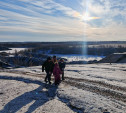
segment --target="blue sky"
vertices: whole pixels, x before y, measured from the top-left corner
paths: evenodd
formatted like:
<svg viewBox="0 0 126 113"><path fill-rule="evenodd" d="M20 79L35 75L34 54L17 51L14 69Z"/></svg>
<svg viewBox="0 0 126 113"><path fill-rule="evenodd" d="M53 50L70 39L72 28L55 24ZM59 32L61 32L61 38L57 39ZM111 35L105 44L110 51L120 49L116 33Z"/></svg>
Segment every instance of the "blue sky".
<svg viewBox="0 0 126 113"><path fill-rule="evenodd" d="M14 41L18 42L23 41L21 42L28 41L86 41L126 41L126 0L0 0L0 42Z"/></svg>

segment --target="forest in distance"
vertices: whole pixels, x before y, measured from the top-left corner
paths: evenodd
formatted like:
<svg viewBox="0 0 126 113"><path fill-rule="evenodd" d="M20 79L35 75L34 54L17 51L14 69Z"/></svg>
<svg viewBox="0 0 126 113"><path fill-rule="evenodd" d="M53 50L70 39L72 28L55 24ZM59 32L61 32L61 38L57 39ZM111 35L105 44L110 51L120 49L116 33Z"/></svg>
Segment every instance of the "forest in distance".
<svg viewBox="0 0 126 113"><path fill-rule="evenodd" d="M126 41L106 41L90 42L85 42L76 41L72 42L0 42L0 50L3 51L1 50L6 50L10 48L29 48L29 51L36 52L44 54L78 54L82 55L80 54L95 55L99 55L106 56L113 53L121 53L126 52Z"/></svg>

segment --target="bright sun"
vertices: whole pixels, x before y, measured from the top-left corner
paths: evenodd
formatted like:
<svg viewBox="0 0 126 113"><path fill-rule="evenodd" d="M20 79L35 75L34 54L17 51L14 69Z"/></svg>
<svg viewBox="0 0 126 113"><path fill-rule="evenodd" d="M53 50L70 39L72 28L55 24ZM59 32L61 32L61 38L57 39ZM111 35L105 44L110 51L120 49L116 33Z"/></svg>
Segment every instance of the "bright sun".
<svg viewBox="0 0 126 113"><path fill-rule="evenodd" d="M95 19L100 19L100 17L91 17L89 13L87 12L83 14L83 15L78 12L75 12L74 15L74 17L76 17L82 20L83 21L89 21Z"/></svg>
<svg viewBox="0 0 126 113"><path fill-rule="evenodd" d="M82 17L82 20L89 21L90 19L89 13L85 13Z"/></svg>
<svg viewBox="0 0 126 113"><path fill-rule="evenodd" d="M89 13L87 12L82 16L82 20L87 21L89 21L95 19L99 19L101 17L91 17Z"/></svg>

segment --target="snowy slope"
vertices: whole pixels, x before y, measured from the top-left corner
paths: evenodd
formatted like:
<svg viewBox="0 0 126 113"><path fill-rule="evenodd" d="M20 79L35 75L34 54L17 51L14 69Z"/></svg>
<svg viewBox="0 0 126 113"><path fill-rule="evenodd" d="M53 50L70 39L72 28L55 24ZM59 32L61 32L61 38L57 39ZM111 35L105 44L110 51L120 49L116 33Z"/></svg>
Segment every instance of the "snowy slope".
<svg viewBox="0 0 126 113"><path fill-rule="evenodd" d="M101 63L126 63L126 52L122 53L114 53L107 56L99 61Z"/></svg>
<svg viewBox="0 0 126 113"><path fill-rule="evenodd" d="M77 112L84 113L82 112L93 113L100 113L104 112L119 113L125 113L126 111L126 64L86 64L84 65L67 65L66 69L65 70L65 81L61 82L61 84L57 87L53 85L46 85L44 82L45 73L41 73L41 66L31 67L25 68L9 69L11 70L4 69L6 70L1 70L0 75L0 113L4 113L15 112L22 113L26 112L27 113L31 112L38 113L70 113ZM52 77L52 83L53 81L53 75Z"/></svg>

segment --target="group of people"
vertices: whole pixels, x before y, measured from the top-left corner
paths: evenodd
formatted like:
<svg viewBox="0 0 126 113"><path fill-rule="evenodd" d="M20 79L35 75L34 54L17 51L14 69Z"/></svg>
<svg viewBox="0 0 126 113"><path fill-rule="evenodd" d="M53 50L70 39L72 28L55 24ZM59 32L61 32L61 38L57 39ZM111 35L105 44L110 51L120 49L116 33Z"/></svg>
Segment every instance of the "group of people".
<svg viewBox="0 0 126 113"><path fill-rule="evenodd" d="M64 73L65 63L63 59L61 59L58 61L56 57L57 56L53 56L53 58L49 57L47 59L43 64L42 67L42 71L43 73L45 69L46 75L45 80L46 84L48 82L50 85L51 83L51 76L53 73L55 81L55 85L59 85L60 81L61 83L61 79L60 75L62 74L62 80L64 80Z"/></svg>

